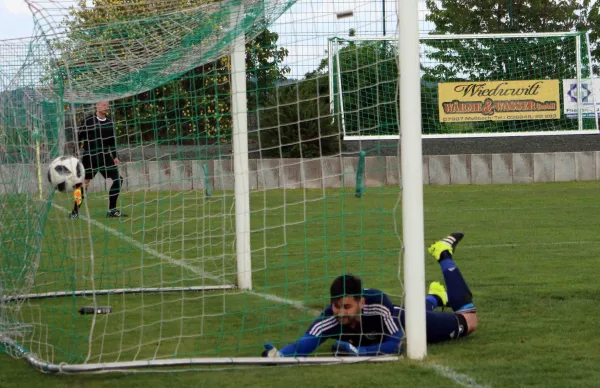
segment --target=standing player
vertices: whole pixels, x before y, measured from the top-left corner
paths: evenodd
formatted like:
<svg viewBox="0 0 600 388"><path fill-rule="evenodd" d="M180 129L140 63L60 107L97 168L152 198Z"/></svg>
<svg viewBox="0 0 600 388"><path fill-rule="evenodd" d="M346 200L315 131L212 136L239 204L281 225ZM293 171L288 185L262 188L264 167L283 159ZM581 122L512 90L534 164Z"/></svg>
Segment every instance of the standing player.
<svg viewBox="0 0 600 388"><path fill-rule="evenodd" d="M122 178L119 173L118 169L119 161L116 150L116 139L114 125L111 119L107 117L109 109L109 104L106 100L96 103L96 114L87 118L82 126L79 130L79 144L83 154L82 161L85 171L85 190L86 192L90 181L99 172L105 179L109 178L113 181L109 191L109 204L107 217L125 217L116 206L121 187ZM76 218L79 216L79 209L84 199L83 188L81 184L76 187L74 194L75 203L70 218Z"/></svg>
<svg viewBox="0 0 600 388"><path fill-rule="evenodd" d="M385 293L375 289L363 289L360 278L350 275L342 275L334 280L330 289L331 303L313 323L299 340L279 350L269 343L265 343L264 357L286 357L307 356L313 352L327 339L333 339L332 353L337 356L372 356L399 353L405 319L404 308L393 305ZM428 251L439 261L448 290L448 294L440 283L433 282L426 299L426 326L427 342L434 343L454 339L471 334L477 327L476 311L472 301L472 294L453 260L453 252L459 241L464 237L463 233L454 233L430 246ZM434 312L435 307L441 307L448 304L453 309L454 313Z"/></svg>

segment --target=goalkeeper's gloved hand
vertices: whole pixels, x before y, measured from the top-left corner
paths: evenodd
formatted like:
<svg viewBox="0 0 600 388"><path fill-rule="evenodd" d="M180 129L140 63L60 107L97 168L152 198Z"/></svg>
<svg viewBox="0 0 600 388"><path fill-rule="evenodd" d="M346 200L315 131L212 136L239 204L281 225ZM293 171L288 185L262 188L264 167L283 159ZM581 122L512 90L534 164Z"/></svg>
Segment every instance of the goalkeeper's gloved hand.
<svg viewBox="0 0 600 388"><path fill-rule="evenodd" d="M262 357L273 358L275 358L282 357L280 353L271 343L267 342L266 341L264 345L265 349L262 353Z"/></svg>
<svg viewBox="0 0 600 388"><path fill-rule="evenodd" d="M358 356L359 352L357 348L351 344L347 342L341 341L335 341L335 342L332 347L332 351L335 356Z"/></svg>

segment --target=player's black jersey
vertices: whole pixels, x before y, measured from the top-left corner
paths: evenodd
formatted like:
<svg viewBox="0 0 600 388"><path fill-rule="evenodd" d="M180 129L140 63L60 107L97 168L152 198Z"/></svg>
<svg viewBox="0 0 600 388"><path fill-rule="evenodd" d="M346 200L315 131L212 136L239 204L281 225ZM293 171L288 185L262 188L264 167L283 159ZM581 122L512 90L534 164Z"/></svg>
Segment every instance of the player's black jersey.
<svg viewBox="0 0 600 388"><path fill-rule="evenodd" d="M107 117L103 121L94 115L86 119L78 134L80 147L85 154L95 155L102 154L110 155L113 159L116 158L116 143L114 125L111 119Z"/></svg>

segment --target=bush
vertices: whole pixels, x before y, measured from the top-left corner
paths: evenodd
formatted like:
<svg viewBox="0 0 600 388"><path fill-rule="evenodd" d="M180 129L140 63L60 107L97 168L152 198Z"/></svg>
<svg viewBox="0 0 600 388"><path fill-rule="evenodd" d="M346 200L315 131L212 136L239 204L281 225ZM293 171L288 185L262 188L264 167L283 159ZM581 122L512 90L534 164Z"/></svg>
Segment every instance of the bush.
<svg viewBox="0 0 600 388"><path fill-rule="evenodd" d="M330 110L328 84L327 76L312 76L304 80L282 85L270 92L262 108L259 109L258 116L259 127L258 132L262 157L309 158L337 154L341 151L341 139L337 119L334 124L334 117Z"/></svg>

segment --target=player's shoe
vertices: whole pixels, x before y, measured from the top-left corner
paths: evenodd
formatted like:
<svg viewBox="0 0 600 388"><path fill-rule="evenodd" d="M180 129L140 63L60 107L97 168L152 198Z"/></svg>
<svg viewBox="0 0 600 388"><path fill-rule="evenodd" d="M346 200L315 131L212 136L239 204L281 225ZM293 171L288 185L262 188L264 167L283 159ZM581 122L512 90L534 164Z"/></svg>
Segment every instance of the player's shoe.
<svg viewBox="0 0 600 388"><path fill-rule="evenodd" d="M106 216L109 218L119 218L126 217L129 215L121 213L121 211L115 209L113 210L108 211Z"/></svg>
<svg viewBox="0 0 600 388"><path fill-rule="evenodd" d="M448 236L436 242L429 247L428 251L435 259L439 261L441 256L444 251L448 251L452 255L458 244L462 239L464 237L464 233L458 232L454 232Z"/></svg>
<svg viewBox="0 0 600 388"><path fill-rule="evenodd" d="M448 298L445 286L438 282L432 282L429 287L429 289L428 294L438 296L443 304L440 307L446 307L448 303Z"/></svg>
<svg viewBox="0 0 600 388"><path fill-rule="evenodd" d="M71 212L68 217L68 219L78 219L79 217L79 213L77 212Z"/></svg>

